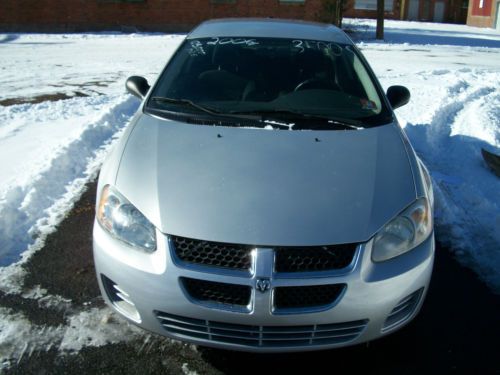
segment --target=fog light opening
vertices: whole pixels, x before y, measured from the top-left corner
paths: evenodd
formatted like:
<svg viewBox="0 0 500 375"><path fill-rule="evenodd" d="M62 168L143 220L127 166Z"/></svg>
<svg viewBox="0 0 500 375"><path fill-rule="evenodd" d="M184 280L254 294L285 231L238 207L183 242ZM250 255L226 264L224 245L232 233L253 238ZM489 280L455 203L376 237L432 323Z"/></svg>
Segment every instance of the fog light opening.
<svg viewBox="0 0 500 375"><path fill-rule="evenodd" d="M102 276L102 280L106 293L116 310L129 319L137 323L141 323L141 318L139 313L128 293L121 287L103 275Z"/></svg>
<svg viewBox="0 0 500 375"><path fill-rule="evenodd" d="M382 332L386 332L393 329L407 321L411 317L413 316L414 312L420 301L424 288L422 288L407 296L401 300L391 312L388 316L386 320L382 329Z"/></svg>

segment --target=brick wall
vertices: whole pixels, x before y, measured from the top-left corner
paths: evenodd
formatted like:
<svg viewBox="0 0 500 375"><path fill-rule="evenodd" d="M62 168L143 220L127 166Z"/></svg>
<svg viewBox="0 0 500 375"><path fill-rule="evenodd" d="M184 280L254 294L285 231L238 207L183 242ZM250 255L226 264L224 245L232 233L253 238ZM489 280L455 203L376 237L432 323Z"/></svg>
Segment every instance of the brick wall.
<svg viewBox="0 0 500 375"><path fill-rule="evenodd" d="M233 17L269 17L311 20L321 20L322 14L323 0L307 0L303 3L286 2L277 0L169 0L14 0L0 0L0 31L37 31L50 32L73 31L122 30L159 31L185 31L204 20L212 18Z"/></svg>

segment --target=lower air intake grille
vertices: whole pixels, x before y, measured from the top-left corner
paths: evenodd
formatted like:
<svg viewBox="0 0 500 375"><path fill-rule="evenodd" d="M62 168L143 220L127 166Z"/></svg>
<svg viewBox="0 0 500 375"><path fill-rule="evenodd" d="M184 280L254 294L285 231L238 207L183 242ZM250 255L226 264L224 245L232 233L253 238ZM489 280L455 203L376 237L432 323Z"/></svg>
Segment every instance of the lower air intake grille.
<svg viewBox="0 0 500 375"><path fill-rule="evenodd" d="M189 318L156 311L155 315L165 330L172 335L186 338L199 339L207 341L239 345L245 347L286 347L315 346L341 344L354 340L361 334L369 320L361 320L343 323L297 326L259 326L232 324L220 322Z"/></svg>
<svg viewBox="0 0 500 375"><path fill-rule="evenodd" d="M129 294L121 287L105 276L101 274L101 278L104 289L109 299L115 308L122 314L132 320L136 322L140 322L141 318L139 313Z"/></svg>
<svg viewBox="0 0 500 375"><path fill-rule="evenodd" d="M175 255L183 262L208 266L219 267L240 270L250 270L252 261L251 254L252 246L205 241L176 236L171 236L170 238L173 244Z"/></svg>
<svg viewBox="0 0 500 375"><path fill-rule="evenodd" d="M196 301L228 305L245 306L249 305L251 296L251 288L248 286L215 282L188 278L181 278L181 282L185 290L190 297Z"/></svg>
<svg viewBox="0 0 500 375"><path fill-rule="evenodd" d="M356 250L357 244L348 244L344 245L324 246L319 247L283 248L276 248L275 266L276 272L306 272L327 271L331 270L342 269L351 264Z"/></svg>
<svg viewBox="0 0 500 375"><path fill-rule="evenodd" d="M330 285L299 286L287 287L278 287L274 289L274 308L278 310L285 309L324 307L334 303L345 288L345 284L334 284Z"/></svg>
<svg viewBox="0 0 500 375"><path fill-rule="evenodd" d="M423 292L423 287L417 291L411 294L399 302L397 306L393 309L387 318L384 324L382 331L386 331L397 326L407 320L413 313L419 302Z"/></svg>

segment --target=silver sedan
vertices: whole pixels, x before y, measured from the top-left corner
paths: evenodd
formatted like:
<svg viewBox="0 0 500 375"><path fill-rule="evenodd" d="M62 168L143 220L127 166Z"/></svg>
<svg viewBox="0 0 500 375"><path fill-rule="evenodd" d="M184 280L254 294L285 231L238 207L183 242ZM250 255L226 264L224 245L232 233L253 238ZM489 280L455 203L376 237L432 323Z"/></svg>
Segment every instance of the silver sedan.
<svg viewBox="0 0 500 375"><path fill-rule="evenodd" d="M408 89L392 85L385 94L362 54L342 31L330 25L266 19L208 21L195 28L184 40L152 87L143 77L133 76L127 80L128 91L142 99L142 105L102 167L98 187L94 242L96 272L104 299L113 309L142 328L173 338L212 347L261 352L315 350L356 344L379 338L404 326L417 315L427 291L434 261L433 194L429 174L415 153L392 111L410 100Z"/></svg>

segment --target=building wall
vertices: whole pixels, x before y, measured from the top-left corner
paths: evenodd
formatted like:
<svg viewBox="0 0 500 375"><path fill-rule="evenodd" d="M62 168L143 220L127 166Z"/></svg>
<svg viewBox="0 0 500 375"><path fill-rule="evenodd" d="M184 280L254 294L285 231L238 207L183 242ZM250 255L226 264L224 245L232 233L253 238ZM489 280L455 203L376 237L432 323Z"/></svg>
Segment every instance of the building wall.
<svg viewBox="0 0 500 375"><path fill-rule="evenodd" d="M402 19L406 19L411 20L427 22L440 22L466 24L467 15L467 3L462 0L404 0L405 2L404 10L402 13ZM413 12L411 9L413 6Z"/></svg>
<svg viewBox="0 0 500 375"><path fill-rule="evenodd" d="M229 17L268 17L326 21L331 19L324 9L332 0L35 0L0 0L0 31L49 32L117 30L128 31L186 31L206 19ZM376 18L376 10L356 9L356 1L361 5L376 4L376 0L344 0L344 17ZM460 4L465 0L418 0L423 10L423 2L447 1L445 22L465 23L465 9L459 9L452 4ZM409 0L392 0L392 7L386 8L385 19L407 19ZM491 26L493 20L469 16L472 25ZM498 0L481 0L493 2ZM493 5L492 12L497 9Z"/></svg>
<svg viewBox="0 0 500 375"><path fill-rule="evenodd" d="M431 22L439 22L458 23L465 24L467 17L467 0L392 0L392 7L386 8L385 15L385 19L396 19L411 20ZM369 0L346 0L347 4L344 14L345 17L376 18L376 10L367 10L357 9L356 4L357 1L365 2ZM440 3L442 11L441 16L435 12L437 3ZM409 10L412 2L416 2L417 9L413 13ZM376 0L371 1L376 4ZM385 0L387 5L388 0Z"/></svg>
<svg viewBox="0 0 500 375"><path fill-rule="evenodd" d="M372 10L364 9L357 9L356 4L356 0L344 0L345 2L344 10L343 15L344 17L365 18L377 19L377 13L376 9ZM393 5L389 11L386 7L384 14L385 19L400 19L400 12L401 0L393 0ZM376 4L376 1L373 2Z"/></svg>
<svg viewBox="0 0 500 375"><path fill-rule="evenodd" d="M321 20L323 16L322 12L324 0L289 0L285 1L275 0L36 0L0 0L0 31L43 31L48 32L71 31L110 30L171 31L185 31L204 20L213 18L232 17L269 17L311 20Z"/></svg>
<svg viewBox="0 0 500 375"><path fill-rule="evenodd" d="M495 28L495 17L497 9L499 2L494 0L475 0L469 0L469 8L467 20L467 25L479 27L488 27Z"/></svg>

